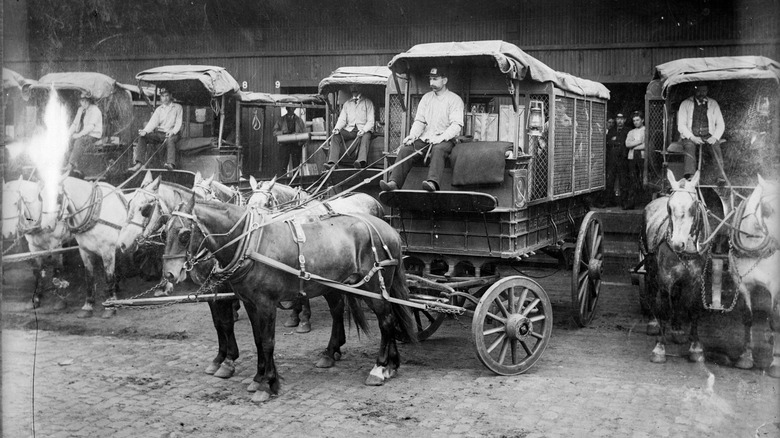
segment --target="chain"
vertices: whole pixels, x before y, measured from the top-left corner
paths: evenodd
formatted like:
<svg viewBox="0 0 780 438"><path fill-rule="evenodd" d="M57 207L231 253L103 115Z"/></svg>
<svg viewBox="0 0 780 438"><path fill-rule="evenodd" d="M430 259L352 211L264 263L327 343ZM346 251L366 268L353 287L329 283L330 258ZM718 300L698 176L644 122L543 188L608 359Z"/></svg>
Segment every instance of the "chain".
<svg viewBox="0 0 780 438"><path fill-rule="evenodd" d="M736 289L734 292L734 296L731 304L728 308L722 309L714 309L713 306L708 305L706 299L706 281L707 267L711 261L711 254L708 253L708 257L704 264L704 269L703 267L700 280L701 286L701 295L702 305L704 309L711 310L718 310L724 313L728 313L732 311L735 307L737 303L740 293ZM687 260L685 262L687 265L693 261ZM691 266L688 266L689 271Z"/></svg>
<svg viewBox="0 0 780 438"><path fill-rule="evenodd" d="M141 297L159 288L163 288L168 282L164 279L161 279L159 283L152 287L133 296L128 298L128 300L133 300ZM126 308L149 309L154 308L165 307L176 303L173 302L169 303L161 304L157 305L137 306L133 306L121 304L115 304L111 307L118 308Z"/></svg>
<svg viewBox="0 0 780 438"><path fill-rule="evenodd" d="M733 266L737 279L737 286L741 285L744 278L749 274L759 265L763 258L756 258L755 262L744 274L740 274L739 271L738 266L736 262L736 258L733 254L734 250L731 239L729 239L729 259L731 266Z"/></svg>
<svg viewBox="0 0 780 438"><path fill-rule="evenodd" d="M426 303L425 305L427 311L434 311L440 313L458 315L462 315L465 313L465 309L461 308L457 308L453 309L448 308L440 307Z"/></svg>

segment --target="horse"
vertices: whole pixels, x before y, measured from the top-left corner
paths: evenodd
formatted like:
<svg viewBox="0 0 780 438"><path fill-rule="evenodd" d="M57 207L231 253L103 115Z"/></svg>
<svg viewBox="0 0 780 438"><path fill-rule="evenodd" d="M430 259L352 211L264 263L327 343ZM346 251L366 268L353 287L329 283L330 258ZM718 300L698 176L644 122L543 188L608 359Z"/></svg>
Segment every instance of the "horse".
<svg viewBox="0 0 780 438"><path fill-rule="evenodd" d="M102 263L107 284L105 294L108 299L117 299L118 281L115 275L115 268L117 241L120 231L127 221L127 200L120 190L104 182L91 182L69 176L62 179L56 199L48 199L51 195L47 191L43 191L43 205L59 205L58 212L41 212L41 227L54 229L59 221L63 220L67 228L78 243L80 255L85 267L87 292L84 305L77 314L78 318L92 317L95 297L94 259L99 258ZM104 308L101 318L111 318L117 313L115 308Z"/></svg>
<svg viewBox="0 0 780 438"><path fill-rule="evenodd" d="M708 258L709 249L700 247L709 235L708 223L705 219L706 209L700 200L696 189L699 179L698 171L690 180L675 180L672 171L667 171L667 177L672 189L669 195L655 199L644 208L641 238L648 278L647 287L653 316L661 323L650 361L663 364L666 360L665 349L665 335L670 320L673 332L681 329L681 312L686 311L691 321L689 336L690 343L688 360L699 363L704 360L703 349L698 336L698 321L704 311L701 299L702 283Z"/></svg>
<svg viewBox="0 0 780 438"><path fill-rule="evenodd" d="M216 259L218 266L212 274L212 282L228 281L244 304L252 326L257 352L257 372L248 390L254 393L253 402L264 402L279 394L280 378L273 358L274 348L276 309L282 302L296 299L301 292L309 297L324 295L328 302L333 320L331 337L326 352L332 359L338 347L336 340L344 338L343 317L345 301L359 330L368 331L365 318L353 292L347 295L346 300L340 300L336 289L343 282L367 291L374 291L377 298L363 297L377 317L381 334L380 350L373 368L366 380L367 385L381 385L396 374L400 361L395 338L417 339L410 310L396 300L407 300L409 295L401 256L401 239L398 233L384 221L368 215L346 215L330 214L318 218L289 216L285 218L272 218L254 208L221 203L196 203L194 196L167 222L164 268L166 278L178 281L182 279L187 266L197 263L201 249L208 250ZM307 282L302 279L317 279Z"/></svg>
<svg viewBox="0 0 780 438"><path fill-rule="evenodd" d="M53 229L43 228L40 223L43 212L43 205L41 201L42 183L20 179L3 184L2 234L4 239L9 239L17 235L23 236L31 252L55 250L62 247L63 243L71 240L71 235L64 222L58 221ZM38 257L34 259L33 273L35 280L35 287L30 305L33 309L39 307L43 293L68 284L58 277L63 270L62 255L58 254L48 257ZM57 300L54 306L55 311L64 309L65 304L63 300Z"/></svg>
<svg viewBox="0 0 780 438"><path fill-rule="evenodd" d="M217 200L238 205L245 205L245 199L239 190L230 187L217 181L214 181L213 176L204 179L199 171L195 175L193 189L197 195L207 200Z"/></svg>
<svg viewBox="0 0 780 438"><path fill-rule="evenodd" d="M729 267L730 273L741 294L746 300L747 308L752 312L751 293L762 289L768 291L771 297L770 323L773 333L773 357L767 373L774 378L780 378L780 313L780 280L777 275L777 270L780 265L780 216L778 212L778 198L780 194L780 184L776 181L766 181L759 175L759 183L748 198L741 203L734 216L729 237L732 245L729 254ZM747 332L747 352L751 352L752 342L752 335ZM752 354L750 354L750 363L744 363L752 368Z"/></svg>
<svg viewBox="0 0 780 438"><path fill-rule="evenodd" d="M384 218L384 210L382 205L374 198L367 194L355 193L348 197L340 198L325 203L315 200L307 193L299 188L295 188L277 182L276 178L258 183L253 176L250 176L250 186L253 192L246 205L261 207L271 212L288 211L306 204L306 214L326 214L329 208L334 211L341 213L364 213L380 218ZM303 297L293 305L293 308L287 320L282 324L286 327L296 327L296 333L307 333L311 331L311 306L308 298Z"/></svg>

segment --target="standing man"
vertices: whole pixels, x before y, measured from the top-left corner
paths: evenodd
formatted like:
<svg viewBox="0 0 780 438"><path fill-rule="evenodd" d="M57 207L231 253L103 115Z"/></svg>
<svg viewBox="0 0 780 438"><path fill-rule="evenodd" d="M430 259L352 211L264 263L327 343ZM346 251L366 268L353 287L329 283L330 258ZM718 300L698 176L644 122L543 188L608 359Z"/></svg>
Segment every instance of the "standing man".
<svg viewBox="0 0 780 438"><path fill-rule="evenodd" d="M645 150L645 131L643 113L635 110L632 114L632 120L634 129L628 132L625 143L628 151L628 184L626 196L624 198L623 209L633 209L636 204L643 201L643 181L642 176L644 168Z"/></svg>
<svg viewBox="0 0 780 438"><path fill-rule="evenodd" d="M102 113L95 103L90 93L86 91L82 91L80 95L79 107L69 130L71 146L66 169L67 173L73 173L73 176L80 177L84 175L79 169L78 164L85 149L102 137L103 128Z"/></svg>
<svg viewBox="0 0 780 438"><path fill-rule="evenodd" d="M285 115L276 122L273 128L273 132L275 136L290 134L294 134L307 132L305 124L303 120L295 114L293 107L287 107ZM282 173L287 173L286 167L289 162L291 156L293 169L301 164L302 154L301 148L302 142L295 142L284 146L287 151L287 160L284 161Z"/></svg>
<svg viewBox="0 0 780 438"><path fill-rule="evenodd" d="M616 198L616 182L621 192L621 197L625 197L627 185L626 179L627 167L627 153L625 143L628 132L628 128L624 126L626 118L623 113L616 113L616 125L608 130L607 134L606 179L604 196L602 200L602 204L607 207L617 205Z"/></svg>
<svg viewBox="0 0 780 438"><path fill-rule="evenodd" d="M181 105L173 102L173 98L169 90L160 87L161 105L157 107L146 126L138 131L139 137L134 154L135 165L127 170L133 173L141 169L146 158L147 152L147 144L151 142L158 144L164 144L167 152L164 166L168 171L176 168L176 144L180 138L183 118L183 110Z"/></svg>
<svg viewBox="0 0 780 438"><path fill-rule="evenodd" d="M677 117L677 126L681 137L678 145L672 144L669 149L679 149L681 145L684 152L684 176L689 179L697 170L698 147L704 145L706 149L712 152L724 180L727 181L723 166L723 161L721 149L722 139L725 129L725 123L718 103L713 99L708 97L708 85L700 83L695 86L694 95L683 101L680 105Z"/></svg>
<svg viewBox="0 0 780 438"><path fill-rule="evenodd" d="M333 137L329 154L328 162L324 165L326 169L330 169L338 163L343 146L349 141L359 137L360 145L355 155L354 149L347 152L347 156L355 157L354 167L360 169L366 167L369 147L375 120L374 104L371 100L363 96L358 85L350 85L351 99L344 103L338 119L333 131Z"/></svg>
<svg viewBox="0 0 780 438"><path fill-rule="evenodd" d="M432 67L429 73L429 83L432 90L424 95L419 103L414 122L407 137L402 140L404 144L399 151L396 160L398 162L430 145L430 161L427 179L422 184L423 189L429 191L435 191L440 189L440 180L446 159L450 154L454 146L454 138L460 134L464 118L464 103L460 97L447 89L448 74L443 67ZM424 162L423 153L416 157L408 160L394 168L388 182L380 181L381 188L386 191L395 190L402 187L407 176L414 164Z"/></svg>

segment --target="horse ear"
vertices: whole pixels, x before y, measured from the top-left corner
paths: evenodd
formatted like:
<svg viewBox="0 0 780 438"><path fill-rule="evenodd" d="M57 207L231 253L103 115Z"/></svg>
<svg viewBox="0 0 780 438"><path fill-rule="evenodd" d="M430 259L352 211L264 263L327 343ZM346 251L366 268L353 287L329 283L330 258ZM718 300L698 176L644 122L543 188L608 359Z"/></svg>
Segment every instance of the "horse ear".
<svg viewBox="0 0 780 438"><path fill-rule="evenodd" d="M698 171L696 171L690 181L690 185L693 187L699 186L698 185L700 177L700 172Z"/></svg>
<svg viewBox="0 0 780 438"><path fill-rule="evenodd" d="M258 189L257 188L257 180L253 177L255 176L250 175L249 181L251 189L254 190Z"/></svg>
<svg viewBox="0 0 780 438"><path fill-rule="evenodd" d="M200 172L201 171L197 171L195 175L194 182L196 185L202 182L203 180L202 176Z"/></svg>
<svg viewBox="0 0 780 438"><path fill-rule="evenodd" d="M205 179L204 182L207 185L211 185L212 181L213 182L214 177L213 173L209 178Z"/></svg>
<svg viewBox="0 0 780 438"><path fill-rule="evenodd" d="M194 210L195 202L195 197L194 192L191 197L189 199L185 207L185 211L188 213L190 213Z"/></svg>
<svg viewBox="0 0 780 438"><path fill-rule="evenodd" d="M178 191L174 191L174 205L178 206L182 204L183 202L182 196L181 195Z"/></svg>
<svg viewBox="0 0 780 438"><path fill-rule="evenodd" d="M159 176L153 180L149 185L148 189L153 191L157 191L159 188L161 181L161 176Z"/></svg>
<svg viewBox="0 0 780 438"><path fill-rule="evenodd" d="M673 190L679 189L679 185L677 181L674 176L674 174L671 169L667 169L667 179L671 186Z"/></svg>
<svg viewBox="0 0 780 438"><path fill-rule="evenodd" d="M270 182L270 184L268 188L268 192L269 191L273 188L275 184L277 179L276 175L275 175Z"/></svg>
<svg viewBox="0 0 780 438"><path fill-rule="evenodd" d="M145 187L146 186L153 181L152 173L148 170L147 171L142 181L141 186L141 187Z"/></svg>
<svg viewBox="0 0 780 438"><path fill-rule="evenodd" d="M764 186L766 185L766 181L764 179L761 175L762 174L757 174L758 178L758 185L760 186Z"/></svg>

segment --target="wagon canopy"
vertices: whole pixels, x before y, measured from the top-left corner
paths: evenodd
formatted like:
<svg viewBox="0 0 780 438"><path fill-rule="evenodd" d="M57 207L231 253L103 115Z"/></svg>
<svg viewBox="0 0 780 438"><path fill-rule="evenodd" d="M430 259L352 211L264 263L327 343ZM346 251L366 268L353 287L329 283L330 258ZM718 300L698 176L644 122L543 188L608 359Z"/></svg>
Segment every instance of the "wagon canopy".
<svg viewBox="0 0 780 438"><path fill-rule="evenodd" d="M240 88L238 83L225 68L216 66L194 65L170 65L153 68L143 71L136 75L137 80L149 83L169 89L173 95L174 99L184 103L207 107L213 98L235 94Z"/></svg>
<svg viewBox="0 0 780 438"><path fill-rule="evenodd" d="M249 104L259 104L283 106L285 104L314 105L324 105L325 101L320 95L310 94L274 94L259 92L248 92L240 91L236 98L241 102Z"/></svg>
<svg viewBox="0 0 780 438"><path fill-rule="evenodd" d="M780 64L772 59L760 56L733 56L729 57L709 57L681 59L658 65L654 68L653 80L648 88L657 86L660 81L662 85L662 92L664 96L669 87L682 83L702 81L714 81L738 79L772 79L780 84Z"/></svg>
<svg viewBox="0 0 780 438"><path fill-rule="evenodd" d="M483 58L487 61L492 59L501 72L511 79L520 81L526 79L538 82L552 82L559 88L582 96L609 99L610 93L608 89L600 83L581 78L565 73L556 71L535 58L529 55L513 44L498 40L479 41L416 44L407 51L397 55L389 62L388 67L394 72L400 74L410 70L422 73L424 69L430 67L431 59L441 58L446 62L451 62L457 59L476 59Z"/></svg>
<svg viewBox="0 0 780 438"><path fill-rule="evenodd" d="M390 69L384 66L353 66L351 67L341 67L332 72L331 75L323 79L319 85L319 92L322 96L339 88L353 84L362 85L367 85L386 86L391 73Z"/></svg>
<svg viewBox="0 0 780 438"><path fill-rule="evenodd" d="M26 78L12 70L3 67L3 89L5 90L13 88L20 90L23 86L29 82Z"/></svg>
<svg viewBox="0 0 780 438"><path fill-rule="evenodd" d="M112 78L101 73L93 72L59 72L55 73L50 73L44 76L37 81L29 85L30 91L41 90L47 90L53 87L58 90L63 90L86 91L96 100L101 100L112 95L117 89L117 82Z"/></svg>

